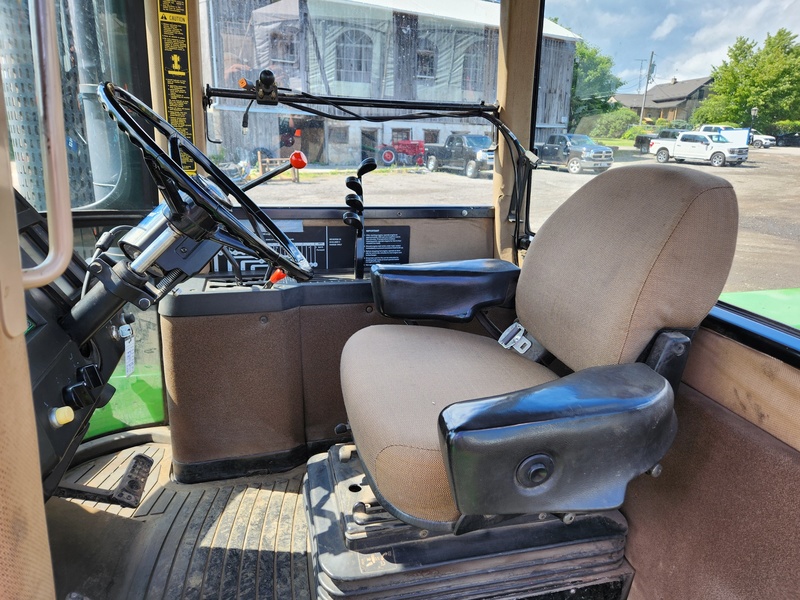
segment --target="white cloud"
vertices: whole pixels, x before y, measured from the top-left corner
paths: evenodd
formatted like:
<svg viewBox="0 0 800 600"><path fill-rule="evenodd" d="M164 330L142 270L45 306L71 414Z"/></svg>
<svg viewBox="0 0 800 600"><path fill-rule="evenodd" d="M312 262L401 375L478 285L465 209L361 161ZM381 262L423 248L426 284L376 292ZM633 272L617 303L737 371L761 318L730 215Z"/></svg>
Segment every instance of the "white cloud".
<svg viewBox="0 0 800 600"><path fill-rule="evenodd" d="M662 22L653 32L650 37L654 40L661 40L665 38L680 24L681 20L676 14L670 12Z"/></svg>
<svg viewBox="0 0 800 600"><path fill-rule="evenodd" d="M547 16L559 16L561 22L583 36L584 40L614 59L614 72L628 83L625 91L636 91L640 72L646 69L651 50L655 53L657 84L673 77L682 80L710 75L712 66L719 66L727 57L727 50L740 35L762 44L768 32L773 34L783 26L800 37L800 0L762 0L706 4L693 0L662 0L658 3L626 0L547 0Z"/></svg>

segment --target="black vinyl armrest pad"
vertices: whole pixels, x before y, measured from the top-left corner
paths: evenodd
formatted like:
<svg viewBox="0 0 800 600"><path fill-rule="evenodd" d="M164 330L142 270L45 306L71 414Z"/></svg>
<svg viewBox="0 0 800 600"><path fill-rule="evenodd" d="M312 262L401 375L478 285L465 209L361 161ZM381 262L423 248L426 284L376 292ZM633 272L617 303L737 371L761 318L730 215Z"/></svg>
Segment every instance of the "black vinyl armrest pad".
<svg viewBox="0 0 800 600"><path fill-rule="evenodd" d="M657 465L671 444L677 430L672 390L667 381L643 363L590 368L539 386L497 397L459 402L444 408L439 417L440 442L451 487L458 508L464 515L491 515L545 512L584 512L616 508L622 504L628 481Z"/></svg>
<svg viewBox="0 0 800 600"><path fill-rule="evenodd" d="M407 319L436 319L457 322L470 321L478 309L490 306L512 306L520 269L511 263L495 259L477 259L461 261L421 263L404 265L374 265L371 269L371 280L374 299L379 311L385 316Z"/></svg>

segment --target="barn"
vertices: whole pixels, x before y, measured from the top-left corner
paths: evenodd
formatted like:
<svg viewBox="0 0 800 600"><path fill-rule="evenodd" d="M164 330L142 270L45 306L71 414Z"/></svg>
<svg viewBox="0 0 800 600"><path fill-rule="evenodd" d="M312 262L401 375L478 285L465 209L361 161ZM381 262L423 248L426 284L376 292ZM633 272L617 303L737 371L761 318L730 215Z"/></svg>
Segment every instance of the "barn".
<svg viewBox="0 0 800 600"><path fill-rule="evenodd" d="M280 0L267 4L249 1L228 4L217 0L208 0L206 17L219 25L212 28L212 39L207 40L207 81L218 87L233 87L240 77L253 78L265 67L276 72L278 86L319 95L449 102L495 102L500 5L482 0L438 0L435 4L409 0L407 10L399 12L386 0ZM240 103L222 100L213 106L209 124L225 148L248 147L257 137L259 146L274 156L284 156L295 149L302 149L313 163L352 165L384 145L407 139L439 144L451 133L492 133L485 120L439 119L435 121L341 122L312 117L279 107L252 107L249 138L242 138L241 117L245 107ZM567 128L575 44L580 37L547 19L544 26L536 140ZM376 109L360 109L360 114L373 115Z"/></svg>

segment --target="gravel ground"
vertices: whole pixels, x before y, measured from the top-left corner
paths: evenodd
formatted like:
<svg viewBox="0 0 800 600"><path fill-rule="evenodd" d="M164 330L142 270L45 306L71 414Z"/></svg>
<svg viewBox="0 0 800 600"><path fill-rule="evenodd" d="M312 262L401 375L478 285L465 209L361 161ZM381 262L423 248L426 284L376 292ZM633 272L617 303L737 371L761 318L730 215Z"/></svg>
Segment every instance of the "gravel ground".
<svg viewBox="0 0 800 600"><path fill-rule="evenodd" d="M728 179L736 190L740 205L740 232L736 257L726 291L765 289L800 288L800 189L798 178L800 171L800 148L750 149L750 159L741 166L716 168L703 164L683 164L688 168L707 171ZM379 170L364 177L365 201L367 206L402 206L451 204L474 206L491 204L492 196L491 173L483 173L479 179L472 180L454 172L429 172L423 168L412 169ZM295 184L288 180L271 182L252 191L252 196L260 203L287 205L311 205L344 206L343 197L348 192L343 179L354 170L309 170L301 172L301 183ZM533 176L532 222L535 229L573 192L595 175L589 172L576 175L541 167ZM621 148L616 154L614 169L629 164L655 163L655 157Z"/></svg>

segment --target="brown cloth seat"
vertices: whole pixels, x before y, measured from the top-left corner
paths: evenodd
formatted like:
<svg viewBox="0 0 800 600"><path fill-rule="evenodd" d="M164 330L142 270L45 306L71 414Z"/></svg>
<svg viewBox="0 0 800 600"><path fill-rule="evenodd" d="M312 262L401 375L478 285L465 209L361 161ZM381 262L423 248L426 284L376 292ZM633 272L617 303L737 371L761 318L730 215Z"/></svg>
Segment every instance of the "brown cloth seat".
<svg viewBox="0 0 800 600"><path fill-rule="evenodd" d="M557 358L575 372L592 367L635 362L661 329L689 329L697 327L718 298L730 270L736 242L738 212L735 194L730 184L720 177L681 167L654 165L616 168L593 178L558 208L537 233L523 263L517 289L516 306L520 324ZM460 515L451 489L436 420L443 409L453 403L501 395L546 383L557 378L550 370L501 347L491 338L434 327L386 325L370 327L355 334L344 347L341 365L343 392L349 419L361 461L388 510L424 523L454 523Z"/></svg>

